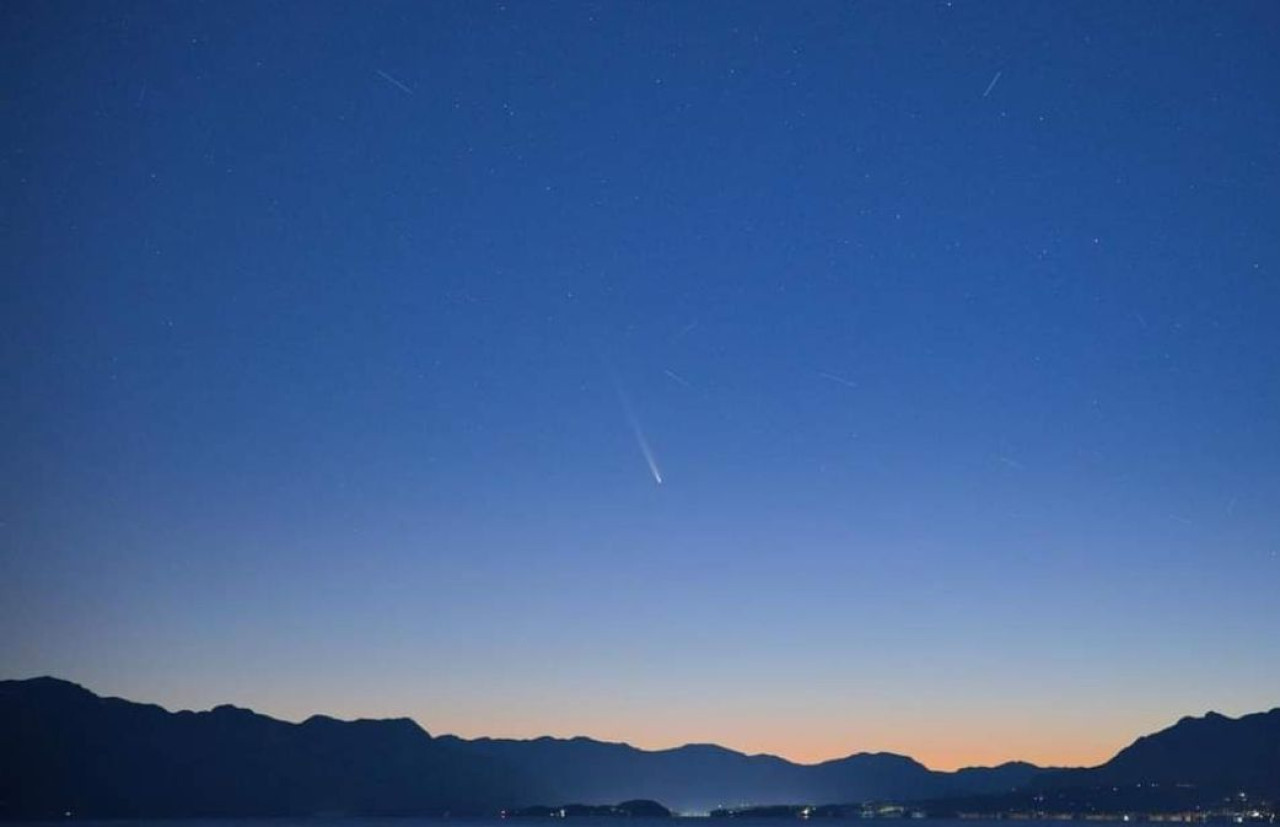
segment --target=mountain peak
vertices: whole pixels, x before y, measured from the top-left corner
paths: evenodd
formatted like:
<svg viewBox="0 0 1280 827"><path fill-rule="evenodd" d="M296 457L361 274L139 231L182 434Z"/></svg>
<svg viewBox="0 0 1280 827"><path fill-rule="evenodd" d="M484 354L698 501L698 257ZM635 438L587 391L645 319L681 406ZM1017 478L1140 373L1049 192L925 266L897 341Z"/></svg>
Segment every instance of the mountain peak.
<svg viewBox="0 0 1280 827"><path fill-rule="evenodd" d="M0 680L0 687L22 687L28 690L33 690L43 692L72 692L87 695L94 695L91 691L79 684L67 680L46 675L23 679L12 679Z"/></svg>
<svg viewBox="0 0 1280 827"><path fill-rule="evenodd" d="M873 752L861 751L826 763L853 763L857 762L864 763L870 762L885 763L895 763L901 765L909 765L927 769L923 764L911 757L887 751L879 751Z"/></svg>

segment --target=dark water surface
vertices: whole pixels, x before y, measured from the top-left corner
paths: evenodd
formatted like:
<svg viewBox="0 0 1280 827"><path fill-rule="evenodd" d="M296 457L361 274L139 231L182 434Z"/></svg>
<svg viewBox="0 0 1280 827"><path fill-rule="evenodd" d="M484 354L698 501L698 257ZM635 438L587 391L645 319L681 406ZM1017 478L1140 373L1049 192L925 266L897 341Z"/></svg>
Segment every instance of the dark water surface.
<svg viewBox="0 0 1280 827"><path fill-rule="evenodd" d="M493 817L434 818L428 817L282 817L275 818L113 819L109 820L65 819L61 821L76 827L445 827L452 824L461 827L552 827L552 818L504 819ZM700 827L793 827L797 819L750 818L716 819L701 817L683 817L675 819L617 818L577 817L569 820L572 827ZM879 822L899 823L903 826L926 823L932 827L1008 827L1008 821L968 819L930 819L924 820L886 819ZM54 821L18 821L7 823L15 827L49 827ZM859 819L818 819L817 825L829 824L834 827Z"/></svg>

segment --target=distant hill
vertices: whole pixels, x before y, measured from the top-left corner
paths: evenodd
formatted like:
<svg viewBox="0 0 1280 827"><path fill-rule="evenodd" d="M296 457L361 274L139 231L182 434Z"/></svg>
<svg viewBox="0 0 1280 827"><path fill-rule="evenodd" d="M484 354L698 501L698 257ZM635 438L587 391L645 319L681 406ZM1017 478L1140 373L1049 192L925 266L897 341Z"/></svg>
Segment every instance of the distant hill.
<svg viewBox="0 0 1280 827"><path fill-rule="evenodd" d="M86 816L119 816L487 813L554 802L606 805L622 800L653 799L681 811L707 811L716 806L776 802L836 802L1000 791L1019 786L1042 771L1025 763L947 773L932 771L910 758L889 754L860 754L816 765L800 765L772 756L750 756L709 744L654 751L584 738L515 740L433 737L409 719L344 722L318 715L296 725L226 705L206 712L169 712L159 707L97 696L78 685L51 678L0 682L0 815L10 817L56 815L67 811Z"/></svg>
<svg viewBox="0 0 1280 827"><path fill-rule="evenodd" d="M689 745L667 750L645 751L625 744L607 743L586 738L521 740L479 739L470 742L444 735L439 740L468 749L514 769L546 793L546 800L605 804L628 796L658 800L680 812L707 812L716 807L789 802L816 803L932 797L941 795L1004 792L1021 786L1044 770L1029 764L1008 764L995 768L972 768L953 773L933 771L909 757L886 753L862 753L814 765L800 765L772 755L747 755L714 745Z"/></svg>
<svg viewBox="0 0 1280 827"><path fill-rule="evenodd" d="M756 804L837 804L872 800L983 799L987 804L1110 784L1187 783L1216 787L1246 784L1250 790L1277 790L1280 710L1234 720L1216 716L1182 721L1170 729L1140 740L1103 766L1082 770L1047 770L1024 763L936 772L907 757L885 753L861 753L815 765L799 765L774 756L743 754L710 744L651 751L586 738L517 740L434 737L408 719L345 722L317 715L297 725L226 705L206 712L169 712L157 706L98 696L76 685L49 677L22 681L0 681L0 817L56 816L66 812L99 817L490 813L564 801L591 806L638 799L651 799L683 812Z"/></svg>
<svg viewBox="0 0 1280 827"><path fill-rule="evenodd" d="M1280 708L1232 719L1212 712L1200 718L1185 717L1170 728L1140 738L1104 764L1092 768L1066 769L1038 773L1017 791L1001 795L965 796L931 800L928 809L935 813L1032 811L1088 813L1112 813L1269 808L1280 806Z"/></svg>
<svg viewBox="0 0 1280 827"><path fill-rule="evenodd" d="M221 706L206 712L169 712L159 707L100 697L76 685L51 678L0 682L0 815L12 818L60 815L68 811L85 816L259 816L325 813L430 814L452 811L483 812L528 798L514 773L477 754L437 740L409 719L343 722L317 715L301 724L286 723L237 707Z"/></svg>
<svg viewBox="0 0 1280 827"><path fill-rule="evenodd" d="M1167 729L1140 738L1099 767L1061 771L1044 775L1032 786L1049 789L1152 785L1201 789L1212 796L1243 792L1258 797L1280 800L1280 708L1233 719L1211 711L1202 718L1186 717Z"/></svg>

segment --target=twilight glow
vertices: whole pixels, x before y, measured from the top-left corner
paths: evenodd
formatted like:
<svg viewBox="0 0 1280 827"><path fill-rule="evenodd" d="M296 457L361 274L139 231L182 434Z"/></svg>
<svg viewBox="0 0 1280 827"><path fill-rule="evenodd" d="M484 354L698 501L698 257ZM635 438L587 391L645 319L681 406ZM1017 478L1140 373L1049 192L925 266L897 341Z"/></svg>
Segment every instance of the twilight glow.
<svg viewBox="0 0 1280 827"><path fill-rule="evenodd" d="M655 748L702 741L808 761L889 749L940 769L1021 759L1056 765L1096 764L1136 736L1210 709L1233 715L1277 706L1280 557L1280 165L1280 13L1274 3L814 2L798 3L309 3L306 10L261 3L5 3L0 31L4 272L0 505L0 677L56 674L103 693L190 709L231 702L285 718L411 715L433 733L506 736L585 735Z"/></svg>

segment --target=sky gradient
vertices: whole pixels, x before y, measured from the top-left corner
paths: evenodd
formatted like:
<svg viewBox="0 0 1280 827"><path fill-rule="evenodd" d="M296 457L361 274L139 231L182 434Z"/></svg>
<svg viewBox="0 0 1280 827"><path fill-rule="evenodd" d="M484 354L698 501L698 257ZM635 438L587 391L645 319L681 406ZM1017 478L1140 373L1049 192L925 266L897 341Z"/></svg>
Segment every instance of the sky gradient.
<svg viewBox="0 0 1280 827"><path fill-rule="evenodd" d="M1280 7L1273 3L921 3L6 3L0 10L0 234L4 259L0 428L0 676L57 675L102 692L189 709L231 702L283 717L411 715L432 732L498 736L585 735L653 747L705 741L812 762L867 749L905 752L937 769L1022 758L1048 764L1098 763L1136 736L1210 709L1234 715L1280 705L1280 94Z"/></svg>

